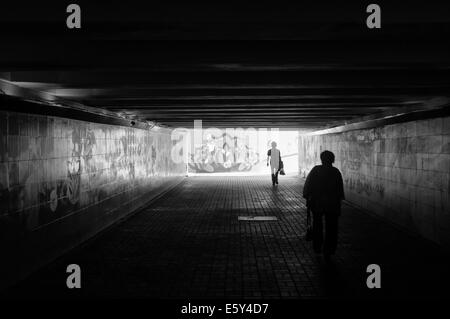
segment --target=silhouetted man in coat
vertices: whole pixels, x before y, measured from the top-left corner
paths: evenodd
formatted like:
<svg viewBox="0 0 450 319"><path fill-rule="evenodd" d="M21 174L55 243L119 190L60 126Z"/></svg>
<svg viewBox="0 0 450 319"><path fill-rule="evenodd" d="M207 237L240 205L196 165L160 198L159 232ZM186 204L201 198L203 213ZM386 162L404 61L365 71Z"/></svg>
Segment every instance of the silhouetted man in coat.
<svg viewBox="0 0 450 319"><path fill-rule="evenodd" d="M322 252L328 261L330 255L334 254L337 246L338 226L338 219L340 215L341 207L341 202L344 198L343 182L341 174L339 170L331 165L334 163L335 158L333 153L329 151L325 151L320 154L322 165L318 165L313 168L308 175L304 185L303 196L307 201L307 205L311 208L313 219L313 246L316 253ZM323 216L325 219L325 241L323 238Z"/></svg>

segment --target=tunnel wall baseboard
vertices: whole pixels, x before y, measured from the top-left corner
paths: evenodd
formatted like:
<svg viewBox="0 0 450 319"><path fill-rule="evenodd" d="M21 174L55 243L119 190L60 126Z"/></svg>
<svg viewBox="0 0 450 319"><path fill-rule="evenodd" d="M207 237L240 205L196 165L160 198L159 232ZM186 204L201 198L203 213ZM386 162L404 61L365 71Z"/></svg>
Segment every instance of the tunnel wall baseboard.
<svg viewBox="0 0 450 319"><path fill-rule="evenodd" d="M329 150L336 154L335 166L342 172L347 200L375 214L446 247L450 247L450 117L446 117L393 124L375 128L348 131L341 133L317 135L299 135L299 173L305 177L313 166L320 164L320 151Z"/></svg>
<svg viewBox="0 0 450 319"><path fill-rule="evenodd" d="M146 204L181 181L186 173L185 164L175 164L170 157L173 144L170 137L170 130L161 129L157 132L146 130L46 116L0 112L0 249L2 257L0 268L0 289L17 282L35 270Z"/></svg>

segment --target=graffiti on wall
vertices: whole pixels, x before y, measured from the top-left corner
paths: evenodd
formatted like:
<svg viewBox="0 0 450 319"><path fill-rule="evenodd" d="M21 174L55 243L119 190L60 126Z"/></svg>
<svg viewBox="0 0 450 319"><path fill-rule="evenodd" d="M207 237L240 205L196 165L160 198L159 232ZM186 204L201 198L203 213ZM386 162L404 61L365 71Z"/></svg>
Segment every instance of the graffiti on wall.
<svg viewBox="0 0 450 319"><path fill-rule="evenodd" d="M369 196L377 195L384 198L384 185L380 183L374 183L361 176L357 178L353 178L349 177L344 179L344 183L346 188L351 191L355 191L356 193Z"/></svg>
<svg viewBox="0 0 450 319"><path fill-rule="evenodd" d="M255 143L250 143L248 136L237 130L232 135L228 132L224 132L217 136L211 135L204 136L203 144L195 145L193 151L189 153L189 160L188 164L189 172L196 173L210 173L257 172L259 173L268 171L265 165L267 156L267 151L271 148L270 144L273 137L264 133L257 136L254 140ZM277 134L284 137L277 139L278 147L282 154L283 160L287 161L297 159L297 143L298 136L297 132L282 132ZM285 162L285 169L292 164L289 162ZM295 169L289 167L292 171Z"/></svg>
<svg viewBox="0 0 450 319"><path fill-rule="evenodd" d="M20 149L16 151L9 145L8 153L10 165L1 163L1 168L6 167L6 178L0 180L0 186L3 218L21 216L20 223L29 230L46 224L52 221L137 187L143 187L147 185L161 183L164 176L183 174L185 167L168 161L172 144L169 134L151 132L137 129L120 127L69 120L65 121L36 116L39 120L29 121L22 124L33 125L32 123L43 122L46 128L45 135L29 129L30 134L17 138ZM20 211L20 214L7 214ZM8 136L11 141L17 139Z"/></svg>
<svg viewBox="0 0 450 319"><path fill-rule="evenodd" d="M254 165L260 161L260 155L255 149L250 147L243 142L239 136L232 136L224 132L223 135L218 138L214 136L207 136L204 143L195 147L193 153L190 154L189 169L191 172L202 173L250 171Z"/></svg>
<svg viewBox="0 0 450 319"><path fill-rule="evenodd" d="M301 175L305 177L314 166L320 164L320 153L325 150L330 150L335 154L336 158L335 166L339 168L344 178L344 185L347 190L360 194L370 196L375 195L383 198L385 194L384 185L374 177L373 164L376 163L376 146L384 136L382 130L377 128L361 131L351 131L333 135L313 136L302 136L299 140L299 170Z"/></svg>

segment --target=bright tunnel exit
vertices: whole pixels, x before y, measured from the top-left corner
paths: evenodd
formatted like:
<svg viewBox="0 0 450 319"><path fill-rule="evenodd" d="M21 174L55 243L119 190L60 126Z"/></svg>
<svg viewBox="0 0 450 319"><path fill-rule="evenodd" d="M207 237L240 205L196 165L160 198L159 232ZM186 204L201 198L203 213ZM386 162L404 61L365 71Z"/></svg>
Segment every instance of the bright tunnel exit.
<svg viewBox="0 0 450 319"><path fill-rule="evenodd" d="M277 142L277 147L280 151L285 171L287 175L298 174L298 131L261 128L208 128L204 129L197 124L194 129L188 130L184 140L184 144L187 150L184 157L187 165L187 172L189 176L202 175L238 175L242 176L251 175L259 175L270 174L270 169L267 165L267 154L273 141Z"/></svg>

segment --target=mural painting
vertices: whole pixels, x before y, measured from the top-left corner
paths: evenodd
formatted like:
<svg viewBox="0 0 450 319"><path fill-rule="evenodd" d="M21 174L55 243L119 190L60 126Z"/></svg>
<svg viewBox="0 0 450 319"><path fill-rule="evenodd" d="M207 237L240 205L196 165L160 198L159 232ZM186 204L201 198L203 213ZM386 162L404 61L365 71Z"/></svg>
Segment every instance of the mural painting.
<svg viewBox="0 0 450 319"><path fill-rule="evenodd" d="M239 132L232 134L224 131L220 136L214 136L206 133L202 144L194 146L193 151L189 152L189 157L188 168L190 173L267 173L266 163L267 151L271 147L270 144L273 139L270 135L265 134L257 135L258 141L255 146L248 142L247 136ZM278 148L282 151L283 160L288 171L292 172L297 171L297 153L298 136L297 132L282 132L277 134L284 137L278 140Z"/></svg>

